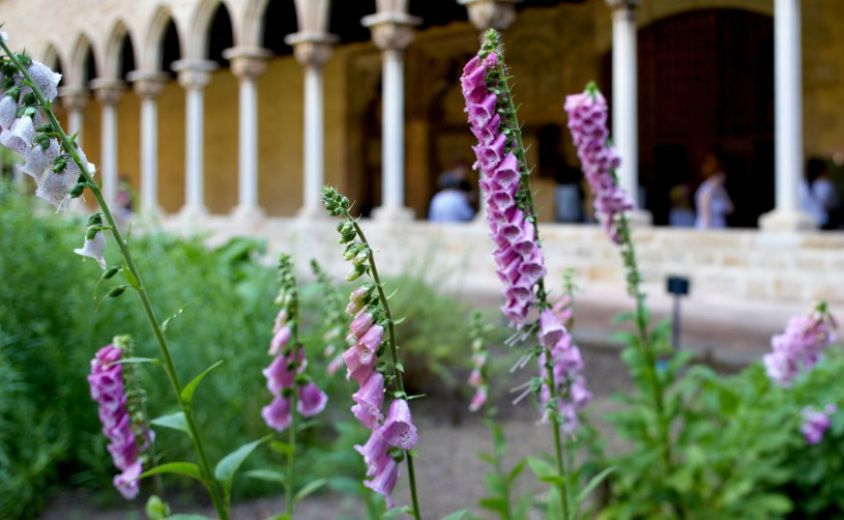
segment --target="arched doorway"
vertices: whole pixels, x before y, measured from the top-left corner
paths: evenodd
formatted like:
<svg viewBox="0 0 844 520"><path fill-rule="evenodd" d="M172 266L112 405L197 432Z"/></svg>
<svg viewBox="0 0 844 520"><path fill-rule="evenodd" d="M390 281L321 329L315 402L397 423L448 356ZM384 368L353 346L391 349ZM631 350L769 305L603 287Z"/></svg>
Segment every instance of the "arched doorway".
<svg viewBox="0 0 844 520"><path fill-rule="evenodd" d="M774 202L774 116L773 23L770 17L742 10L728 9L709 9L686 12L659 20L641 29L638 36L639 86L640 181L646 190L646 204L657 224L667 224L671 188L686 183L693 193L700 181L699 167L705 154L715 153L721 157L729 174L728 188L736 209L729 221L731 226L754 227L761 214L771 209ZM608 77L611 68L608 55L603 64Z"/></svg>

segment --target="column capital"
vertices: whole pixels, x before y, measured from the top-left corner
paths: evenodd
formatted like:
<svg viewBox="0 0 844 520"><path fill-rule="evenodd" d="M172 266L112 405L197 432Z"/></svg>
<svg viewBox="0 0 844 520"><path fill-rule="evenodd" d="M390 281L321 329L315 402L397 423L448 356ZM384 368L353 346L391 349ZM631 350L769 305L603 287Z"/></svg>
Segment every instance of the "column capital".
<svg viewBox="0 0 844 520"><path fill-rule="evenodd" d="M159 95L169 78L166 73L159 71L135 70L128 73L128 80L132 82L134 92L140 97L144 99L154 99Z"/></svg>
<svg viewBox="0 0 844 520"><path fill-rule="evenodd" d="M403 50L409 45L413 37L413 28L421 23L421 19L402 12L381 12L363 17L362 24L371 30L373 40L378 48L385 51L390 50Z"/></svg>
<svg viewBox="0 0 844 520"><path fill-rule="evenodd" d="M514 22L516 17L515 4L523 0L457 0L459 4L465 6L467 9L470 21L478 30L483 31L492 28L499 30L505 30Z"/></svg>
<svg viewBox="0 0 844 520"><path fill-rule="evenodd" d="M337 36L328 33L308 32L299 32L290 34L285 37L285 43L294 47L294 56L299 63L304 66L313 66L320 67L326 63L330 57L334 45L338 40Z"/></svg>
<svg viewBox="0 0 844 520"><path fill-rule="evenodd" d="M200 90L204 88L210 80L210 72L217 68L216 63L210 60L196 59L176 60L171 67L178 73L178 79L181 86L188 90Z"/></svg>
<svg viewBox="0 0 844 520"><path fill-rule="evenodd" d="M229 61L231 70L236 77L246 79L255 79L265 72L267 59L271 56L271 52L267 49L256 47L235 47L224 50L223 57Z"/></svg>
<svg viewBox="0 0 844 520"><path fill-rule="evenodd" d="M633 19L635 16L635 10L640 4L642 0L605 0L608 5L612 10L614 16L624 16Z"/></svg>
<svg viewBox="0 0 844 520"><path fill-rule="evenodd" d="M105 105L116 105L120 100L126 87L125 83L119 80L98 78L90 81L90 89L94 90L96 99L101 103Z"/></svg>
<svg viewBox="0 0 844 520"><path fill-rule="evenodd" d="M89 91L85 88L73 87L59 87L59 96L63 106L66 110L73 111L82 111L86 108L90 95Z"/></svg>

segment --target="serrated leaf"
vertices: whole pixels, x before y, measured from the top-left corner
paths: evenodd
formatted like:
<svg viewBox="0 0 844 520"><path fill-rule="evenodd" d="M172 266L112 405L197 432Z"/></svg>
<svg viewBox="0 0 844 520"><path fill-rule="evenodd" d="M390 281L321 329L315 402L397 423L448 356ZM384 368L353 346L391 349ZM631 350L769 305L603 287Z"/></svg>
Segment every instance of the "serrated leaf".
<svg viewBox="0 0 844 520"><path fill-rule="evenodd" d="M266 469L257 469L255 470L251 470L245 473L245 476L255 479L271 482L275 482L284 485L287 480L286 476L282 473L278 471Z"/></svg>
<svg viewBox="0 0 844 520"><path fill-rule="evenodd" d="M325 478L320 478L310 482L304 486L295 494L294 499L294 503L297 503L308 496L327 484L328 480Z"/></svg>
<svg viewBox="0 0 844 520"><path fill-rule="evenodd" d="M184 403L188 404L192 404L194 394L200 382L212 371L218 367L225 361L219 360L207 368L191 380L181 391L181 398Z"/></svg>
<svg viewBox="0 0 844 520"><path fill-rule="evenodd" d="M182 411L158 417L151 420L151 424L176 430L181 431L191 437L190 430L183 412Z"/></svg>
<svg viewBox="0 0 844 520"><path fill-rule="evenodd" d="M136 357L129 357L117 361L116 364L142 364L146 363L151 364L160 365L160 361L158 358Z"/></svg>
<svg viewBox="0 0 844 520"><path fill-rule="evenodd" d="M221 484L226 495L229 494L233 484L235 474L244 461L258 446L271 438L269 435L262 438L244 445L231 452L220 460L216 466L214 472L214 476Z"/></svg>
<svg viewBox="0 0 844 520"><path fill-rule="evenodd" d="M159 465L148 470L141 474L139 478L144 478L155 475L168 473L186 476L193 478L204 484L207 484L202 476L199 468L196 464L188 462L172 462Z"/></svg>

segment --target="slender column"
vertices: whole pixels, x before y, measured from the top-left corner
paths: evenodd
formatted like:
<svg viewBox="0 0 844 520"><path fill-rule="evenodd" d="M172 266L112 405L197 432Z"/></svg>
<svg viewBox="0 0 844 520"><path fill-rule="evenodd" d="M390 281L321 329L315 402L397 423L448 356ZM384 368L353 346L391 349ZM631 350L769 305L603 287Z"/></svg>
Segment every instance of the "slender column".
<svg viewBox="0 0 844 520"><path fill-rule="evenodd" d="M98 79L91 82L91 86L101 107L101 147L102 181L104 196L107 202L111 205L116 202L119 182L118 143L117 105L122 97L124 86L121 81L113 80Z"/></svg>
<svg viewBox="0 0 844 520"><path fill-rule="evenodd" d="M774 22L775 38L775 205L775 210L761 217L760 224L763 229L787 231L814 228L816 224L810 216L802 212L799 206L799 189L803 168L802 78L801 51L801 0L775 0Z"/></svg>
<svg viewBox="0 0 844 520"><path fill-rule="evenodd" d="M413 211L404 206L404 112L403 51L411 42L413 35L413 27L421 22L418 18L410 16L399 10L386 10L376 14L364 17L362 23L371 29L374 43L383 51L382 68L382 205L373 212L373 218L388 220L413 219Z"/></svg>
<svg viewBox="0 0 844 520"><path fill-rule="evenodd" d="M238 205L235 210L235 217L242 220L256 220L264 216L258 202L258 131L257 108L257 78L266 70L266 60L270 53L264 49L256 48L232 48L225 51L223 56L230 60L232 73L238 78L239 86L239 164L238 187Z"/></svg>
<svg viewBox="0 0 844 520"><path fill-rule="evenodd" d="M141 137L140 144L141 158L140 193L142 214L156 218L161 212L158 202L158 129L157 98L166 83L167 77L164 73L150 71L134 71L128 76L133 83L134 90L141 100Z"/></svg>
<svg viewBox="0 0 844 520"><path fill-rule="evenodd" d="M324 150L323 65L329 60L332 50L332 44L336 41L336 37L323 32L300 32L287 36L285 41L294 47L294 53L298 62L304 66L304 159L303 204L298 213L300 217L310 219L325 216L321 202L321 192L324 182Z"/></svg>
<svg viewBox="0 0 844 520"><path fill-rule="evenodd" d="M83 114L88 102L89 96L89 92L83 88L64 87L60 88L61 101L68 114L68 128L70 135L77 134L77 144L82 145Z"/></svg>
<svg viewBox="0 0 844 520"><path fill-rule="evenodd" d="M179 60L173 64L173 69L177 71L179 76L179 82L186 91L186 143L185 166L186 198L184 207L181 211L182 217L188 220L195 220L206 215L207 211L204 202L204 90L210 79L210 73L216 66L213 62L204 60Z"/></svg>

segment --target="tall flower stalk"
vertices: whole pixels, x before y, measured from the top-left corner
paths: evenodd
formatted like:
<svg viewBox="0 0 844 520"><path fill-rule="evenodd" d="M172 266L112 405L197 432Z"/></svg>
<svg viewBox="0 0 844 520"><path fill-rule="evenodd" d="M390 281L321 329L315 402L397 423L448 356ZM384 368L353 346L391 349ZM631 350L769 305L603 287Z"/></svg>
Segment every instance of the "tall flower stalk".
<svg viewBox="0 0 844 520"><path fill-rule="evenodd" d="M498 275L504 285L505 302L501 309L512 325L520 331L517 336L523 338L536 337L541 346L530 354L539 357L540 377L530 388L538 393L543 407L543 419L550 420L554 442L558 477L556 481L565 520L576 515L576 505L571 504L570 480L563 451L562 433L572 433L577 423L570 415L589 400L582 391L576 405L573 399L580 388L584 390L580 354L557 315L552 310L544 282L545 269L523 140L504 62L501 38L497 31L490 30L485 33L480 52L464 66L461 82L470 129L479 142L473 147L477 160L474 167L481 172L480 183L492 238L497 248L494 253ZM531 319L533 309L540 317Z"/></svg>
<svg viewBox="0 0 844 520"><path fill-rule="evenodd" d="M343 218L337 225L341 244L345 245L344 258L351 263L352 269L346 279L352 282L367 274L371 281L353 290L347 311L355 317L351 322L347 339L349 347L343 354L347 370L347 378L355 380L361 387L352 397L355 402L352 411L356 418L372 432L369 439L364 446L356 446L356 450L361 453L367 466L367 476L372 478L363 485L384 496L390 509L394 506L391 495L398 478L398 465L402 460L406 460L413 515L416 520L421 518L413 461L413 449L418 440L418 433L412 419L402 375L404 368L399 359L394 320L377 268L373 252L360 225L350 214L350 200L331 187L324 187L322 196L324 204L329 214ZM385 394L392 397L387 413L383 414L385 391L389 388L393 389Z"/></svg>
<svg viewBox="0 0 844 520"><path fill-rule="evenodd" d="M122 269L128 285L117 287L109 295L118 296L128 288L135 289L159 349L160 360L181 410L198 460L200 475L209 491L212 502L221 520L227 520L230 514L222 498L222 488L215 479L189 402L183 396L183 389L175 369L166 338L157 318L142 277L128 246L99 187L93 178L94 170L75 141L64 132L52 108L59 76L24 54L16 54L11 51L4 34L0 36L0 47L5 55L0 64L2 69L0 109L4 135L0 139L0 143L23 156L38 185L36 195L60 209L68 199L81 196L88 189L101 210L90 219L85 243L79 253L102 261L103 232L108 231L117 245L123 260L122 266L106 272L111 275ZM6 127L10 103L15 104L11 113L12 123Z"/></svg>
<svg viewBox="0 0 844 520"><path fill-rule="evenodd" d="M273 360L263 373L267 380L267 388L273 396L272 402L262 409L262 417L269 427L279 432L288 430L287 476L285 480L287 499L287 514L289 518L293 517L295 507L294 490L294 466L296 451L296 433L297 427L295 410L304 417L311 417L323 411L327 403L327 396L306 374L307 361L303 344L299 341L298 290L292 261L289 255L283 253L280 257L278 270L280 287L276 302L281 307L274 323L273 334L269 350Z"/></svg>
<svg viewBox="0 0 844 520"><path fill-rule="evenodd" d="M666 474L671 474L674 468L670 433L670 419L665 408L665 388L656 367L656 354L649 327L649 317L645 302L646 296L641 287L641 277L633 240L628 212L634 208L634 204L618 183L616 171L622 161L611 144L607 123L608 106L596 83L590 82L583 93L567 96L564 108L569 118L568 125L585 175L594 195L594 208L611 241L618 245L625 268L627 294L636 302L633 316L637 333L639 351L643 359L644 369L650 388L661 446L661 458Z"/></svg>

